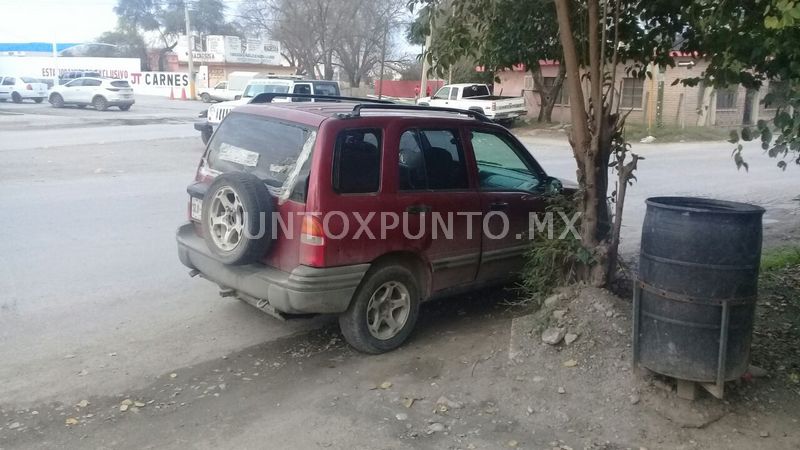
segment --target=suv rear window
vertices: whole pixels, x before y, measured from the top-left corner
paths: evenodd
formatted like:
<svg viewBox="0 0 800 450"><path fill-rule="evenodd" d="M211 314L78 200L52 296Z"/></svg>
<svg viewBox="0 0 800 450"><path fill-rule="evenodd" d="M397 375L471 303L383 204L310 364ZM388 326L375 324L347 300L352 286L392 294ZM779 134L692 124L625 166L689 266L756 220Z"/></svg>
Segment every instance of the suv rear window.
<svg viewBox="0 0 800 450"><path fill-rule="evenodd" d="M130 86L127 80L117 80L115 81L111 81L110 84L115 87L130 87Z"/></svg>
<svg viewBox="0 0 800 450"><path fill-rule="evenodd" d="M489 96L490 94L486 85L473 85L469 86L463 88L462 98L466 98L484 96Z"/></svg>
<svg viewBox="0 0 800 450"><path fill-rule="evenodd" d="M339 90L337 85L330 83L315 83L315 93L319 95L334 96L339 96Z"/></svg>
<svg viewBox="0 0 800 450"><path fill-rule="evenodd" d="M302 170L307 170L307 163L316 138L316 130L299 125L275 121L267 118L234 112L228 115L214 135L209 145L207 160L210 168L219 172L242 171L253 174L273 187L289 191Z"/></svg>

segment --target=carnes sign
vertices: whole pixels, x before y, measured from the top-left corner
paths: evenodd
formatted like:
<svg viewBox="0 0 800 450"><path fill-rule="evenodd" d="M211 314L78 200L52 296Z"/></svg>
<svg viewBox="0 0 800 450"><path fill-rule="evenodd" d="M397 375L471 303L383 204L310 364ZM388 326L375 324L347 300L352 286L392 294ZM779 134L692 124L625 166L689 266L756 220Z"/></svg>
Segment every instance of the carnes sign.
<svg viewBox="0 0 800 450"><path fill-rule="evenodd" d="M186 89L188 95L189 80L188 74L179 72L139 72L130 74L129 80L137 93L148 95L164 95L169 96L173 88L175 97L180 96L180 89Z"/></svg>

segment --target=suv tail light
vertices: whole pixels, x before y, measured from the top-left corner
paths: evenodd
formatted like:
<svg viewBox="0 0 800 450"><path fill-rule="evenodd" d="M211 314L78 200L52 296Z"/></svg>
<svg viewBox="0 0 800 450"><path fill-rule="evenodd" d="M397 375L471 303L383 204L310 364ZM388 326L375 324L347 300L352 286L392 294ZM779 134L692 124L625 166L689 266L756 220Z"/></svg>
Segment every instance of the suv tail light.
<svg viewBox="0 0 800 450"><path fill-rule="evenodd" d="M320 267L324 266L325 239L323 226L320 218L312 215L305 215L301 224L300 241L300 263L309 266L316 267Z"/></svg>
<svg viewBox="0 0 800 450"><path fill-rule="evenodd" d="M27 84L26 86L26 90L33 90L32 86L31 84Z"/></svg>
<svg viewBox="0 0 800 450"><path fill-rule="evenodd" d="M301 227L301 242L308 245L317 246L324 246L325 240L323 226L319 218L311 215L307 215L303 217L303 221Z"/></svg>

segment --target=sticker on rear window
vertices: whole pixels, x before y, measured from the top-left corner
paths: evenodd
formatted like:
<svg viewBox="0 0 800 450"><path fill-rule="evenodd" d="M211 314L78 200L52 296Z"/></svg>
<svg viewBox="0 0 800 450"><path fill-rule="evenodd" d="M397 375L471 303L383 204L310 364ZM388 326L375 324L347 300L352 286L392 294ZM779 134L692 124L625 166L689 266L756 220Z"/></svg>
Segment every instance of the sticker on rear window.
<svg viewBox="0 0 800 450"><path fill-rule="evenodd" d="M254 167L258 165L259 153L251 151L225 143L222 143L219 150L218 159L250 167Z"/></svg>

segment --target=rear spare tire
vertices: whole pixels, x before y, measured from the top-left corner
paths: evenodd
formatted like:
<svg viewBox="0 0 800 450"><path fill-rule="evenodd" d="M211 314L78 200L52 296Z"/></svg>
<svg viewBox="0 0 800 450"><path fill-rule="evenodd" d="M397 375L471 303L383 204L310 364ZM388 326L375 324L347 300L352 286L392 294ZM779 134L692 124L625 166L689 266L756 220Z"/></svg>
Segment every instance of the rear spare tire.
<svg viewBox="0 0 800 450"><path fill-rule="evenodd" d="M271 244L272 234L271 226L272 222L273 200L265 184L255 176L244 172L232 172L219 175L204 194L202 216L203 236L209 248L221 262L231 265L243 265L257 261L267 252Z"/></svg>

